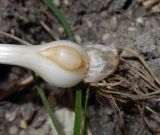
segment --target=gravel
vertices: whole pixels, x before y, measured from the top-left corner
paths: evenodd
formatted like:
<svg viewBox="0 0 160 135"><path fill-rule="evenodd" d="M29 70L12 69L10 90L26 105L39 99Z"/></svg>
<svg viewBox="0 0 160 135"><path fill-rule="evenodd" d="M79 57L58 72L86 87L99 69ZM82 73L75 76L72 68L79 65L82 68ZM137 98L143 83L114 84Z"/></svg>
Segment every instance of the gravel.
<svg viewBox="0 0 160 135"><path fill-rule="evenodd" d="M159 71L160 63L160 20L159 16L150 14L160 9L160 8L156 8L146 11L143 6L134 1L128 0L94 0L96 1L88 0L66 0L62 1L58 0L53 0L59 8L61 8L67 19L68 19L75 34L76 40L79 44L84 44L89 42L99 44L97 43L109 45L114 44L115 46L124 45L135 49L145 57L159 78L160 80L160 69ZM25 40L31 43L36 44L46 41L51 41L52 39L44 29L40 22L43 22L51 29L52 33L61 39L66 39L67 37L64 30L55 17L51 14L40 0L15 1L13 0L4 0L0 2L0 31L5 31L16 35L21 38L25 36ZM45 110L43 108L38 97L32 86L26 88L27 90L17 93L17 97L13 94L10 98L0 102L0 135L52 135L51 125ZM101 105L97 103L89 106L88 116L94 135L120 135L120 131L117 124L113 110L109 105ZM152 135L152 132L147 128L137 112L137 110L131 109L126 111L121 108L121 111L123 115L127 130L129 135ZM6 70L7 66L0 65L1 70L0 73L1 77L0 86L1 89L7 87L8 73L10 77L10 70ZM160 129L160 117L153 114L151 115L147 113L147 117L151 126L151 129L156 131ZM152 108L157 108L156 112L160 112L160 99L149 104ZM4 41L4 36L0 36L1 42L14 43L13 41L8 39ZM67 116L73 115L73 112L66 112ZM18 76L12 75L12 78L18 78ZM29 91L30 89L34 91Z"/></svg>

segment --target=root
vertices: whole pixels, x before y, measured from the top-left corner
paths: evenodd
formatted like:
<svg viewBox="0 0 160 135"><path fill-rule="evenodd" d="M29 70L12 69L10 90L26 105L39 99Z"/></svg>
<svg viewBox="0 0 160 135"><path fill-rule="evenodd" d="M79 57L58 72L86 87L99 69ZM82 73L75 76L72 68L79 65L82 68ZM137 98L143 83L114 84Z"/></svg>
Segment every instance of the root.
<svg viewBox="0 0 160 135"><path fill-rule="evenodd" d="M118 47L120 63L118 68L115 73L109 76L109 77L102 81L98 83L92 83L91 85L95 87L96 87L97 95L99 96L97 96L100 100L102 104L105 103L105 98L110 103L113 109L118 120L119 126L124 132L125 130L125 124L123 120L122 116L120 116L120 108L122 104L125 104L131 101L135 103L140 113L140 115L143 121L142 121L149 129L150 127L147 122L144 111L147 111L153 114L160 116L160 112L157 112L149 107L150 106L146 106L146 103L152 101L160 96L160 81L156 76L150 67L142 56L140 55L134 50L130 48L126 47ZM125 51L131 54L135 58L137 58L133 60L136 60L137 64L133 63L132 62L128 60L122 55L124 51ZM116 105L118 101L120 104ZM152 131L152 129L149 130Z"/></svg>
<svg viewBox="0 0 160 135"><path fill-rule="evenodd" d="M0 34L10 38L23 44L28 45L33 45L31 44L30 43L23 40L15 36L5 32L1 31L0 30Z"/></svg>
<svg viewBox="0 0 160 135"><path fill-rule="evenodd" d="M139 60L149 73L153 79L158 85L160 88L160 81L156 76L147 63L142 56L137 53L138 52L130 48L126 47L119 47L120 50L128 51L129 52L134 56L138 58Z"/></svg>

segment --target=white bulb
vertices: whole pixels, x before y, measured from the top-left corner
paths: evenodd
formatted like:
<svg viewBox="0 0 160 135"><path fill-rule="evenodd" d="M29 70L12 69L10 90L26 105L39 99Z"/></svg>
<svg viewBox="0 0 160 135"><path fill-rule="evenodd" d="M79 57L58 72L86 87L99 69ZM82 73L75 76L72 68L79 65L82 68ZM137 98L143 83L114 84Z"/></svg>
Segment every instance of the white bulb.
<svg viewBox="0 0 160 135"><path fill-rule="evenodd" d="M46 44L34 46L16 45L0 45L0 63L7 64L17 65L25 67L30 69L37 73L40 76L46 81L50 84L59 87L65 88L74 86L84 79L87 73L88 69L88 57L84 49L80 48L82 47L77 44L69 41L64 41L60 40L62 41L57 41L48 43Z"/></svg>

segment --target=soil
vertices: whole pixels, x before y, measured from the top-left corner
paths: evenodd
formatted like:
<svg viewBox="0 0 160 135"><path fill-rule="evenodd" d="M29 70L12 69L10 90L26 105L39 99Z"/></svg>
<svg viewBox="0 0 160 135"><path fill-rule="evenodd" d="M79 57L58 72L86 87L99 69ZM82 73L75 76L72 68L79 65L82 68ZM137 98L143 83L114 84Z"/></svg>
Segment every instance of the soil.
<svg viewBox="0 0 160 135"><path fill-rule="evenodd" d="M160 4L150 9L145 9L144 6L136 1L128 0L53 0L61 10L62 10L70 24L75 34L76 42L82 45L90 43L97 44L101 44L118 46L123 45L136 49L140 54L144 56L153 69L152 69L160 80L160 13ZM0 93L6 95L0 102L0 135L52 135L51 129L48 126L48 117L42 105L32 82L30 82L24 87L17 87L20 81L30 77L30 72L25 69L19 67L13 66L0 65ZM67 35L65 33L63 28L52 13L49 11L41 0L4 0L0 2L0 31L4 31L24 39L33 44L38 44L54 40L58 37L60 39L67 39ZM88 115L89 123L94 135L119 135L124 133L120 131L113 110L109 104L102 105L95 101L94 92L90 102ZM127 101L129 102L120 108L126 127L128 135L160 135L160 115L156 115L155 113L146 113L145 115L148 119L149 126L142 120L141 116L134 107L134 103L131 101ZM51 92L52 88L42 81L42 83L48 94L50 102L54 106L66 106L65 102L59 97L57 99L57 95L63 97L67 96L66 100L70 105L71 109L75 104L70 104L74 99L74 92L72 93L64 91L59 93L54 88L54 92ZM160 113L160 97L154 101L150 102L149 106L156 109L157 113ZM0 34L0 43L18 43L14 41ZM15 92L7 92L13 88ZM47 31L46 26L50 29L50 33Z"/></svg>

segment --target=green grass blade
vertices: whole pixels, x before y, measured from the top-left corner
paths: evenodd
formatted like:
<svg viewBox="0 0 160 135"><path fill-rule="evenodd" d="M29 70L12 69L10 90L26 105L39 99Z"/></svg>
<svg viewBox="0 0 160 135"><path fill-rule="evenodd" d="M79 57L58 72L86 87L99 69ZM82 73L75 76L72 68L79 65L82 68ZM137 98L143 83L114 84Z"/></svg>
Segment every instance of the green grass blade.
<svg viewBox="0 0 160 135"><path fill-rule="evenodd" d="M51 120L54 125L58 135L63 135L62 130L61 131L60 126L57 120L51 107L45 95L44 91L39 82L34 72L32 72L33 78L34 76L34 80L36 87L36 88L39 94L43 104L44 104L45 109L47 110L48 114L51 119Z"/></svg>
<svg viewBox="0 0 160 135"><path fill-rule="evenodd" d="M66 19L64 15L59 9L53 2L53 0L43 0L43 1L45 4L53 13L58 19L63 26L65 31L68 35L68 38L73 41L74 41L74 35L71 29L69 24Z"/></svg>
<svg viewBox="0 0 160 135"><path fill-rule="evenodd" d="M81 116L82 106L82 91L80 87L81 86L77 86L76 91L76 99L75 114L75 119L74 128L73 135L80 135L81 120Z"/></svg>

